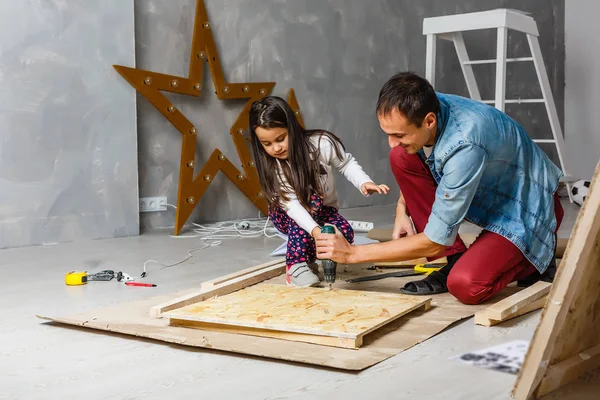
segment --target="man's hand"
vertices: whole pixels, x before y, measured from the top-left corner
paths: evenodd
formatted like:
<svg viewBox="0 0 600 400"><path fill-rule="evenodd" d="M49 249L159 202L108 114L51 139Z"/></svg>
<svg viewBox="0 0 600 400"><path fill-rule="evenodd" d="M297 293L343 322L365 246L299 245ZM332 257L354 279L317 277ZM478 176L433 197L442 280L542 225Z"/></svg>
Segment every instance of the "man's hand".
<svg viewBox="0 0 600 400"><path fill-rule="evenodd" d="M350 245L344 237L334 225L335 234L317 233L315 237L316 241L317 258L322 259L330 259L339 263L350 264L352 263L352 256L354 252L354 246Z"/></svg>
<svg viewBox="0 0 600 400"><path fill-rule="evenodd" d="M415 234L411 219L404 213L398 213L395 219L392 237L395 240L405 236L411 236Z"/></svg>
<svg viewBox="0 0 600 400"><path fill-rule="evenodd" d="M366 196L376 192L380 194L387 194L390 190L390 189L387 185L383 184L378 185L373 182L367 182L362 185L361 186L361 193Z"/></svg>

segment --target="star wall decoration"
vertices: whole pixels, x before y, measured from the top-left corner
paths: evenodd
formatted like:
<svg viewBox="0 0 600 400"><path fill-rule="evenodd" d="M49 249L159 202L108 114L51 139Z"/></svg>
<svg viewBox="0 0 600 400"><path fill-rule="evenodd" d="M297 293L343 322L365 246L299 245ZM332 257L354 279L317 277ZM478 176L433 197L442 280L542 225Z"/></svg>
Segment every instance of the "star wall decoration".
<svg viewBox="0 0 600 400"><path fill-rule="evenodd" d="M196 7L189 71L189 78L175 76L118 65L113 66L123 77L161 113L167 118L182 135L182 142L175 227L175 235L179 235L185 223L219 171L223 172L258 209L266 215L268 207L248 145L244 135L248 127L249 110L253 102L270 94L276 82L259 82L229 83L225 80L204 2L203 0L197 0ZM230 129L230 134L234 142L241 166L241 171L216 147L195 178L194 171L197 137L202 127L197 127L160 92L164 91L198 97L202 92L203 67L207 61L217 96L219 100L238 99L249 99ZM288 101L302 125L303 123L298 104L293 89L290 89Z"/></svg>

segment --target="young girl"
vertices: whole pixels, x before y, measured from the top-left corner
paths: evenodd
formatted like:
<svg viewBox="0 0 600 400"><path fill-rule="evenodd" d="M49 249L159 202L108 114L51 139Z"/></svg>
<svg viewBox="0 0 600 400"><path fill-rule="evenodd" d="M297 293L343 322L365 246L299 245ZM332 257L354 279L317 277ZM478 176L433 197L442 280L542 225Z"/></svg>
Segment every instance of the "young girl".
<svg viewBox="0 0 600 400"><path fill-rule="evenodd" d="M318 272L314 236L326 224L335 225L351 244L354 238L354 233L348 222L338 212L339 206L332 169L336 168L365 196L375 192L388 194L389 188L385 185L375 185L350 153L346 153L343 144L333 133L322 130L306 130L302 128L290 106L280 97L270 96L257 101L252 104L250 112L250 129L254 156L258 174L269 204L269 216L276 228L281 232L288 235L286 259L287 270L286 279L288 284L304 287L319 285L320 279L314 272Z"/></svg>

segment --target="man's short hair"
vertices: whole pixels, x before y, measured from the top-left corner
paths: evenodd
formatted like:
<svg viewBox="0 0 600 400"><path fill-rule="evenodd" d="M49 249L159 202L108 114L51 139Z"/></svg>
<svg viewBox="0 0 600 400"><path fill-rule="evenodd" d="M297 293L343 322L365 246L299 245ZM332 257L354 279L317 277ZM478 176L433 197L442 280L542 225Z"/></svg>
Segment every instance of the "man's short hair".
<svg viewBox="0 0 600 400"><path fill-rule="evenodd" d="M403 72L395 75L384 84L379 94L376 111L378 116L388 116L394 109L399 111L406 116L411 123L419 127L427 114L432 111L437 116L440 106L436 93L431 84L425 79L412 72Z"/></svg>

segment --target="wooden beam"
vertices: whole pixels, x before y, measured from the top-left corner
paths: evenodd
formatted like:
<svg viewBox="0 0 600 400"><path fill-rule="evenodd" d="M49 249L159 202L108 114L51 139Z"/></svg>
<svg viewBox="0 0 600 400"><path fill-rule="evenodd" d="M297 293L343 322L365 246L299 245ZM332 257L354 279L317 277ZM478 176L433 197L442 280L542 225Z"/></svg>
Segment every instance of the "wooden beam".
<svg viewBox="0 0 600 400"><path fill-rule="evenodd" d="M585 350L557 364L549 366L545 376L538 391L538 396L542 396L555 390L564 385L577 379L586 372L594 369L600 367L600 344Z"/></svg>
<svg viewBox="0 0 600 400"><path fill-rule="evenodd" d="M221 285L227 282L248 274L273 266L277 265L281 267L282 262L285 267L285 258L280 258L242 270L220 277L207 281L201 283L201 291L206 291L214 289L215 286Z"/></svg>
<svg viewBox="0 0 600 400"><path fill-rule="evenodd" d="M421 258L410 260L402 261L380 262L375 262L374 265L378 267L387 268L392 268L413 267L419 264L426 264L447 265L447 257L442 257L433 261L429 261L425 258Z"/></svg>
<svg viewBox="0 0 600 400"><path fill-rule="evenodd" d="M550 292L551 284L547 282L539 281L534 284L494 304L482 311L488 318L501 321L510 315L516 313L520 309L541 298L546 296Z"/></svg>
<svg viewBox="0 0 600 400"><path fill-rule="evenodd" d="M501 319L493 319L488 316L484 310L477 312L474 316L474 321L476 325L488 326L493 326L517 317L539 309L543 308L547 300L547 296L545 296L521 307L516 311L512 313Z"/></svg>
<svg viewBox="0 0 600 400"><path fill-rule="evenodd" d="M276 264L238 277L227 281L220 285L216 286L212 289L191 293L153 307L150 309L149 314L151 318L161 318L163 313L195 303L203 301L213 297L225 295L277 276L285 272L285 264Z"/></svg>

